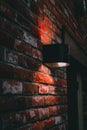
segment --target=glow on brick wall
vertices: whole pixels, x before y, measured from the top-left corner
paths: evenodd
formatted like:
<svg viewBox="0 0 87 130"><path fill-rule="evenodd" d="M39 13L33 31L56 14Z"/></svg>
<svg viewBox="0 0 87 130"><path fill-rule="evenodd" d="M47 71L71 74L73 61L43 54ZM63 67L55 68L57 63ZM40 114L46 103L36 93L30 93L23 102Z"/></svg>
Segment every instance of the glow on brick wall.
<svg viewBox="0 0 87 130"><path fill-rule="evenodd" d="M45 24L48 23L47 18L44 18L44 22L43 21L38 20L38 25L41 31L39 31L40 39L44 44L51 44L52 43L52 38L54 37L54 33L50 29L49 27L51 26L51 23L50 24L48 24L48 26ZM49 26L49 27L48 27Z"/></svg>
<svg viewBox="0 0 87 130"><path fill-rule="evenodd" d="M41 40L43 44L51 44L55 38L55 36L54 38L55 34L54 31L55 33L55 28L52 21L52 14L51 13L45 5L44 5L40 8L43 8L43 16L42 13L42 9L39 10L39 12L38 17L39 15L38 20L38 26L40 30L39 31L40 40Z"/></svg>

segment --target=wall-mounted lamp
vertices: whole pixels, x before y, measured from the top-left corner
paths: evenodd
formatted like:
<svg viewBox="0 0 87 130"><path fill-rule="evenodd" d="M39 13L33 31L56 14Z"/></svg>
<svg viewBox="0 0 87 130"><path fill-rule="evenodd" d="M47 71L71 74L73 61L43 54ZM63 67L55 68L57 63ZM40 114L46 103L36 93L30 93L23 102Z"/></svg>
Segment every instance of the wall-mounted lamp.
<svg viewBox="0 0 87 130"><path fill-rule="evenodd" d="M65 67L69 66L69 64L68 59L69 61L68 56L68 50L69 52L68 45L66 44L53 44L49 45L43 45L43 63L44 63L48 66L52 68Z"/></svg>

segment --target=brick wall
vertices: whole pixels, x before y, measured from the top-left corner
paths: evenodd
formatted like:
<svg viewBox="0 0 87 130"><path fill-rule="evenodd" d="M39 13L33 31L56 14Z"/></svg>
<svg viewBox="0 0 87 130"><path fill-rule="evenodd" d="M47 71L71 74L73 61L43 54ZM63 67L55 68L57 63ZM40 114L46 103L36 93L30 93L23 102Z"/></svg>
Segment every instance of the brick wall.
<svg viewBox="0 0 87 130"><path fill-rule="evenodd" d="M68 122L67 113L68 108L67 101L67 77L66 68L56 69L51 69L42 64L42 45L45 44L62 43L61 34L62 24L65 24L66 27L69 28L72 34L73 35L80 40L81 36L79 35L77 26L72 15L72 13L65 3L61 4L61 2L57 0L17 0L0 0L0 130L67 130L67 126Z"/></svg>

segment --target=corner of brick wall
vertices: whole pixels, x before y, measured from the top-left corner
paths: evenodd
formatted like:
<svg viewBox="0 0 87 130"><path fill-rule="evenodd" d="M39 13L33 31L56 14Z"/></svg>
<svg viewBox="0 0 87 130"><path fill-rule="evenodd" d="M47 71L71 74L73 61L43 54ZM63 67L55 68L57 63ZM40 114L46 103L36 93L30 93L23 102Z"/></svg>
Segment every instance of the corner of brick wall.
<svg viewBox="0 0 87 130"><path fill-rule="evenodd" d="M0 123L0 130L58 130L67 130L68 120L67 109L68 111L67 96L67 77L66 68L56 69L53 70L49 68L42 64L42 44L51 44L56 42L61 43L62 13L58 3L53 0L49 0L49 2L46 0L43 1L39 0L32 0L31 2L27 0L14 0L16 1L8 0L0 0Z"/></svg>

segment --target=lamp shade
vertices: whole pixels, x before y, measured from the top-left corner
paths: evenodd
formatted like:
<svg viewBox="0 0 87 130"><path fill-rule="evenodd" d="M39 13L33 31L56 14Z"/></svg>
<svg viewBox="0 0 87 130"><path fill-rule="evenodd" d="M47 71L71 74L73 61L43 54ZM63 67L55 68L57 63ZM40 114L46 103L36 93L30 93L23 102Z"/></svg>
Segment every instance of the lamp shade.
<svg viewBox="0 0 87 130"><path fill-rule="evenodd" d="M59 67L65 67L69 66L69 62L68 64L69 60L68 51L69 53L68 45L66 44L52 44L50 45L43 45L43 64L44 62L47 66L56 68Z"/></svg>

